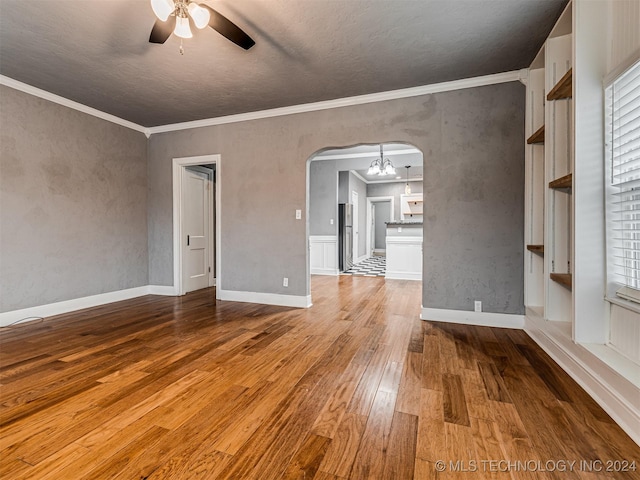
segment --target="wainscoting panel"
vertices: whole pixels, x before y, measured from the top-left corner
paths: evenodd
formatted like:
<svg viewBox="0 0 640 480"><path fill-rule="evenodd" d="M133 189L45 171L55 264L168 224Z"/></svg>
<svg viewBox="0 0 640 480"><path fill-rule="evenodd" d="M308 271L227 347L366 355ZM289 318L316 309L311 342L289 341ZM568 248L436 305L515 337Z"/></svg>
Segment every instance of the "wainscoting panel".
<svg viewBox="0 0 640 480"><path fill-rule="evenodd" d="M337 262L338 261L337 240L337 236L331 235L317 235L309 237L310 253L310 262L311 274L322 275L338 275L339 273Z"/></svg>
<svg viewBox="0 0 640 480"><path fill-rule="evenodd" d="M400 237L402 236L387 236L386 243L386 279L393 279L416 280L422 280L422 237L412 236Z"/></svg>

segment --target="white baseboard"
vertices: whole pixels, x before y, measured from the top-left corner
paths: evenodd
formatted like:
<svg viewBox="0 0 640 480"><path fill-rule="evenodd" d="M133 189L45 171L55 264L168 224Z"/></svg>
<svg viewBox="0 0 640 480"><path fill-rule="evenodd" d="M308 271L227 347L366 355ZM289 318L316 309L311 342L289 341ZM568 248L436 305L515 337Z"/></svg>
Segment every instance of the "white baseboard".
<svg viewBox="0 0 640 480"><path fill-rule="evenodd" d="M481 312L441 309L423 307L420 317L423 320L429 320L443 322L492 327L509 328L522 329L524 326L524 315Z"/></svg>
<svg viewBox="0 0 640 480"><path fill-rule="evenodd" d="M24 319L35 317L41 317L45 318L87 308L98 306L110 303L129 299L149 294L149 286L145 286L138 287L95 295L64 301L12 311L0 313L0 326L6 326Z"/></svg>
<svg viewBox="0 0 640 480"><path fill-rule="evenodd" d="M312 268L311 270L311 274L314 275L325 275L336 276L340 273L338 269L326 268Z"/></svg>
<svg viewBox="0 0 640 480"><path fill-rule="evenodd" d="M148 294L154 295L171 296L179 296L174 286L171 286L148 285Z"/></svg>
<svg viewBox="0 0 640 480"><path fill-rule="evenodd" d="M533 317L527 316L525 322L524 330L556 363L590 395L636 443L640 446L640 388L623 377L583 346L575 343L569 338L554 330L545 320Z"/></svg>
<svg viewBox="0 0 640 480"><path fill-rule="evenodd" d="M422 273L397 271L391 271L387 270L385 274L385 279L409 280L413 280L420 281L422 280Z"/></svg>
<svg viewBox="0 0 640 480"><path fill-rule="evenodd" d="M278 294L239 291L219 290L219 299L225 301L232 301L253 303L273 305L302 308L309 308L312 304L311 299L311 295L301 296Z"/></svg>
<svg viewBox="0 0 640 480"><path fill-rule="evenodd" d="M60 302L0 313L0 326L5 326L28 319L44 318L111 303L147 295L177 296L174 286L146 285L138 287L79 298ZM303 308L311 307L311 296L300 296L219 290L219 299L225 300L267 304Z"/></svg>

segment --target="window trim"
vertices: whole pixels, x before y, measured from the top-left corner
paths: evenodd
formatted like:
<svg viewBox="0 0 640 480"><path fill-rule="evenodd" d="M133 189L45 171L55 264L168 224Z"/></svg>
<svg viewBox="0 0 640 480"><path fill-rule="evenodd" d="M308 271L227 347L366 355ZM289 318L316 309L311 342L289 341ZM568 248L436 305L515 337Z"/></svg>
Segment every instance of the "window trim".
<svg viewBox="0 0 640 480"><path fill-rule="evenodd" d="M611 103L608 99L610 95L609 89L613 87L613 84L633 69L640 68L640 49L609 73L603 83L604 114L603 119L603 129L605 134L604 155L605 176L604 180L605 210L605 237L606 259L606 281L605 299L609 302L634 311L640 314L640 285L637 289L613 279L620 276L615 271L615 261L613 257L614 244L612 229L620 222L612 218L615 205L611 202L620 191L618 186L612 184L613 157L608 129L610 125L608 120L612 107ZM640 243L640 239L636 240Z"/></svg>

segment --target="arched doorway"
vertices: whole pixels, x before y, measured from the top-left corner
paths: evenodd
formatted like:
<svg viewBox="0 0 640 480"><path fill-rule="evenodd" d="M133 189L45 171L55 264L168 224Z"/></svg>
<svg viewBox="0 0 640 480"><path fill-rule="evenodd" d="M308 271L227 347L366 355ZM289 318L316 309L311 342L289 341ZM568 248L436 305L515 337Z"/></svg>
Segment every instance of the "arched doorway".
<svg viewBox="0 0 640 480"><path fill-rule="evenodd" d="M363 144L341 148L324 148L312 155L307 162L307 234L309 249L309 275L358 275L422 281L422 213L423 153L411 144L386 142L382 144ZM388 161L396 170L381 176L370 168L378 161L383 163ZM383 153L381 158L380 145Z"/></svg>

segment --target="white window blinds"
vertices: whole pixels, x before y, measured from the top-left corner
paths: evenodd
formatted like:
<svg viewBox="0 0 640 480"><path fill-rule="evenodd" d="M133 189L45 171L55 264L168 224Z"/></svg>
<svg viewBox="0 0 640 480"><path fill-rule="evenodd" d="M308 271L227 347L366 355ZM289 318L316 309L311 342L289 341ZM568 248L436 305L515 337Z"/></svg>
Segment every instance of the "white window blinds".
<svg viewBox="0 0 640 480"><path fill-rule="evenodd" d="M624 287L617 292L618 295L635 301L640 301L640 61L613 82L606 90L606 117L605 121L606 151L609 181L608 216L609 269L610 279Z"/></svg>

